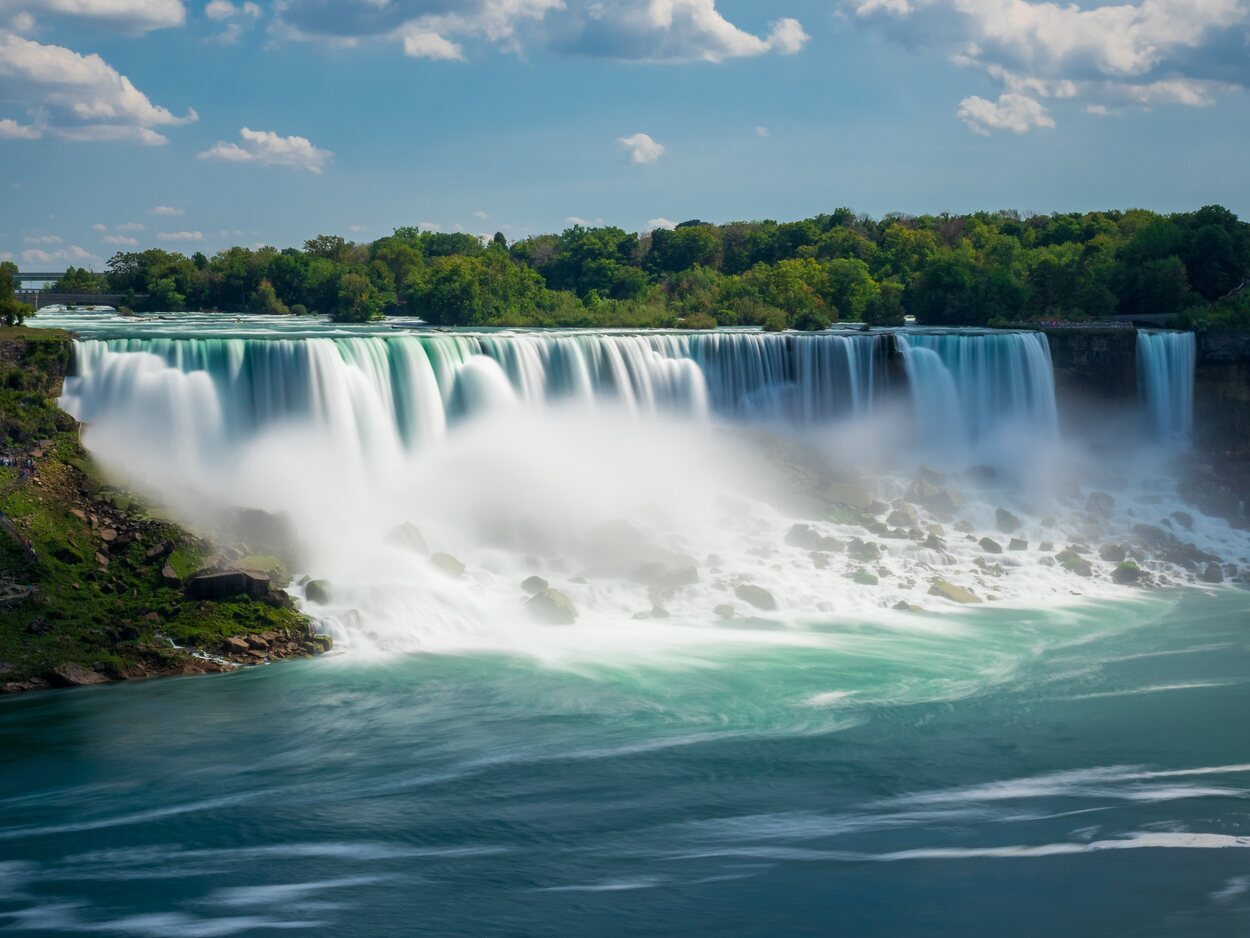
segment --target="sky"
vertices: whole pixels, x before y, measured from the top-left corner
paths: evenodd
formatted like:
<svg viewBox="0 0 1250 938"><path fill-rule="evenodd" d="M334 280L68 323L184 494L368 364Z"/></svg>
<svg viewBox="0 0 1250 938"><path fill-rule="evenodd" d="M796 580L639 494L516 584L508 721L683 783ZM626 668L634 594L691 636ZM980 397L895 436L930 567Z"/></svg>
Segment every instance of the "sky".
<svg viewBox="0 0 1250 938"><path fill-rule="evenodd" d="M1040 212L1140 207L1172 212L1217 202L1250 217L1250 0L1134 0L1104 5L1007 0L127 0L0 0L0 255L28 269L103 268L114 252L153 247L210 254L232 244L294 246L322 232L366 242L402 225L521 238L578 224L612 224L638 232L684 220L797 219L844 206L872 214L1013 209Z"/></svg>

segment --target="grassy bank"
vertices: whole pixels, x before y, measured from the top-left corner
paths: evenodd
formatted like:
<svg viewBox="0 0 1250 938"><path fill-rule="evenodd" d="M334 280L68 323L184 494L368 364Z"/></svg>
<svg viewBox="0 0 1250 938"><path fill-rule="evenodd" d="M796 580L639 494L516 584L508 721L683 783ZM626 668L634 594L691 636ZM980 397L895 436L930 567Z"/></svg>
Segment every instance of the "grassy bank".
<svg viewBox="0 0 1250 938"><path fill-rule="evenodd" d="M224 670L238 664L313 653L326 647L280 589L268 588L259 596L234 595L213 600L189 599L186 582L200 571L221 566L218 547L153 514L140 500L105 479L80 444L77 423L55 405L61 382L73 363L70 336L52 330L0 329L0 593L0 690L7 691Z"/></svg>

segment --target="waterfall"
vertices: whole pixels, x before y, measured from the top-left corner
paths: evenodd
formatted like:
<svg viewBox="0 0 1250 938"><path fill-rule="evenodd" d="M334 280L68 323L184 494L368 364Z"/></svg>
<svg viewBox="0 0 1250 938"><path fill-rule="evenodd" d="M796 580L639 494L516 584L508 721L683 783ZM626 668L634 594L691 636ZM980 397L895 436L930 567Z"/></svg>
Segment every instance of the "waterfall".
<svg viewBox="0 0 1250 938"><path fill-rule="evenodd" d="M904 359L921 436L933 438L938 435L960 447L973 444L1010 427L1021 428L1038 438L1054 438L1058 425L1053 371L1047 339L1043 333L1031 332L982 334L949 332L900 335L897 340Z"/></svg>
<svg viewBox="0 0 1250 938"><path fill-rule="evenodd" d="M1190 332L1169 332L1138 331L1137 336L1137 367L1139 394L1144 404L1150 431L1159 442L1176 446L1186 446L1192 432L1196 351L1195 335Z"/></svg>
<svg viewBox="0 0 1250 938"><path fill-rule="evenodd" d="M588 406L611 402L633 415L680 414L701 420L711 415L809 425L870 412L885 370L879 365L887 346L881 335L646 334L521 334L283 338L134 338L81 340L78 344L78 374L65 384L64 406L89 424L100 414L127 410L146 421L165 421L172 438L197 430L208 450L219 444L225 427L242 436L290 423L311 422L328 429L334 439L373 452L395 446L410 449L439 440L451 424L512 406L540 408L569 401Z"/></svg>

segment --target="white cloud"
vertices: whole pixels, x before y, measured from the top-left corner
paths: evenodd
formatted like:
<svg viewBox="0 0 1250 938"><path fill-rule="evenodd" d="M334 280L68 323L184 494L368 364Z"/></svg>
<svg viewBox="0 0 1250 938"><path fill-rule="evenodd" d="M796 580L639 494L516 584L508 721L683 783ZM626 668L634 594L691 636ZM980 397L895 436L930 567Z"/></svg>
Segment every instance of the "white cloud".
<svg viewBox="0 0 1250 938"><path fill-rule="evenodd" d="M111 245L133 247L137 247L139 243L137 239L124 235L108 235L101 239L103 243Z"/></svg>
<svg viewBox="0 0 1250 938"><path fill-rule="evenodd" d="M246 31L252 27L262 14L261 8L255 3L249 2L237 4L228 0L211 0L203 7L206 18L224 25L224 30L210 39L210 41L228 45L238 42Z"/></svg>
<svg viewBox="0 0 1250 938"><path fill-rule="evenodd" d="M657 229L665 229L672 230L676 228L677 223L665 218L664 217L649 219L643 229L643 233L649 233Z"/></svg>
<svg viewBox="0 0 1250 938"><path fill-rule="evenodd" d="M40 128L29 125L23 125L11 119L1 119L0 124L0 139L23 139L30 140L42 138L42 132Z"/></svg>
<svg viewBox="0 0 1250 938"><path fill-rule="evenodd" d="M31 115L31 123L24 126L6 118L0 135L34 138L48 136L70 141L97 140L127 140L151 145L165 143L167 139L154 128L186 124L198 119L194 109L181 118L154 104L126 78L106 63L98 54L83 55L63 47L43 44L14 35L0 33L0 99L20 105Z"/></svg>
<svg viewBox="0 0 1250 938"><path fill-rule="evenodd" d="M605 222L603 218L597 218L593 221L582 218L578 216L570 216L565 219L566 223L572 226L591 227L603 226Z"/></svg>
<svg viewBox="0 0 1250 938"><path fill-rule="evenodd" d="M158 240L169 242L196 242L204 240L203 232L196 230L181 230L183 231L164 232L160 232L156 235Z"/></svg>
<svg viewBox="0 0 1250 938"><path fill-rule="evenodd" d="M185 215L185 210L179 208L163 205L157 205L151 210L151 214L162 216L176 217Z"/></svg>
<svg viewBox="0 0 1250 938"><path fill-rule="evenodd" d="M761 126L757 126L754 131L757 137L762 138L768 138L772 134L768 127Z"/></svg>
<svg viewBox="0 0 1250 938"><path fill-rule="evenodd" d="M473 213L475 218L482 220L488 220L490 216L488 213L483 210L478 210Z"/></svg>
<svg viewBox="0 0 1250 938"><path fill-rule="evenodd" d="M1085 7L1042 0L848 0L859 19L875 23L910 44L946 44L956 65L981 70L1003 86L1004 94L995 102L969 97L960 104L959 115L975 131L1054 126L1042 99L1080 101L1085 110L1163 104L1209 107L1221 92L1250 86L1250 4L1243 0L1137 0Z"/></svg>
<svg viewBox="0 0 1250 938"><path fill-rule="evenodd" d="M988 136L995 130L1007 130L1017 133L1024 133L1036 127L1052 128L1056 125L1045 108L1036 100L1020 94L1008 93L999 96L996 102L977 96L966 97L960 104L957 114L976 134Z"/></svg>
<svg viewBox="0 0 1250 938"><path fill-rule="evenodd" d="M129 34L139 34L158 29L181 26L185 22L186 12L182 0L0 0L0 13L8 11L21 18L32 19L34 15L49 15L79 18ZM18 30L26 32L29 28Z"/></svg>
<svg viewBox="0 0 1250 938"><path fill-rule="evenodd" d="M436 231L441 228L440 224L427 221L423 221L417 226L424 231Z"/></svg>
<svg viewBox="0 0 1250 938"><path fill-rule="evenodd" d="M94 267L102 266L103 261L99 256L77 245L71 245L54 251L47 251L36 248L29 249L22 252L21 259L23 264L36 265L68 265Z"/></svg>
<svg viewBox="0 0 1250 938"><path fill-rule="evenodd" d="M232 18L239 14L239 8L229 0L211 0L206 5L204 9L205 16L214 21L220 21Z"/></svg>
<svg viewBox="0 0 1250 938"><path fill-rule="evenodd" d="M766 35L758 35L736 26L717 10L717 0L507 0L288 0L278 7L277 35L292 39L318 39L351 46L369 38L399 40L407 55L444 60L466 60L465 41L479 40L509 51L520 51L523 39L573 54L647 62L716 62L771 53L794 54L810 39L797 20L785 16L772 22Z"/></svg>
<svg viewBox="0 0 1250 938"><path fill-rule="evenodd" d="M318 174L322 173L333 155L330 151L317 148L306 138L298 136L282 137L273 132L252 130L245 127L240 130L243 145L220 141L211 148L198 154L200 158L233 162L256 162L264 165L290 167Z"/></svg>
<svg viewBox="0 0 1250 938"><path fill-rule="evenodd" d="M131 222L129 223L124 223L116 226L116 230L120 232L134 232L144 230L145 226L139 223Z"/></svg>
<svg viewBox="0 0 1250 938"><path fill-rule="evenodd" d="M51 245L60 244L64 241L60 236L54 235L48 235L44 236L27 236L23 239L25 243L35 245Z"/></svg>
<svg viewBox="0 0 1250 938"><path fill-rule="evenodd" d="M109 230L107 225L101 223L97 223L92 225L92 230L98 232L106 232Z"/></svg>
<svg viewBox="0 0 1250 938"><path fill-rule="evenodd" d="M626 137L617 138L617 143L625 149L631 162L637 164L648 164L656 162L665 151L665 147L657 142L647 134L639 132Z"/></svg>
<svg viewBox="0 0 1250 938"><path fill-rule="evenodd" d="M357 224L349 225L349 231L353 233L363 233L369 230L368 226L361 225Z"/></svg>

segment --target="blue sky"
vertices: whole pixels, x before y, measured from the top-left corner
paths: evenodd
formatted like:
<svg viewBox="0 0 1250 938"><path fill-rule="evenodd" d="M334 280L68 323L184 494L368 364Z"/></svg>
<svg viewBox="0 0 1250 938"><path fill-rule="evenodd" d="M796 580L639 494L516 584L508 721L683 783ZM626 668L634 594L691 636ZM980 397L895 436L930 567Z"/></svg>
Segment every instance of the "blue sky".
<svg viewBox="0 0 1250 938"><path fill-rule="evenodd" d="M263 0L0 0L0 252L25 266L101 265L115 251L151 246L210 253L233 243L293 245L324 231L368 241L402 224L522 236L565 228L573 218L639 230L682 219L798 218L844 205L871 213L1015 208L1035 212L1137 206L1176 211L1217 201L1250 216L1249 0L1148 0L1083 8L1022 0Z"/></svg>

